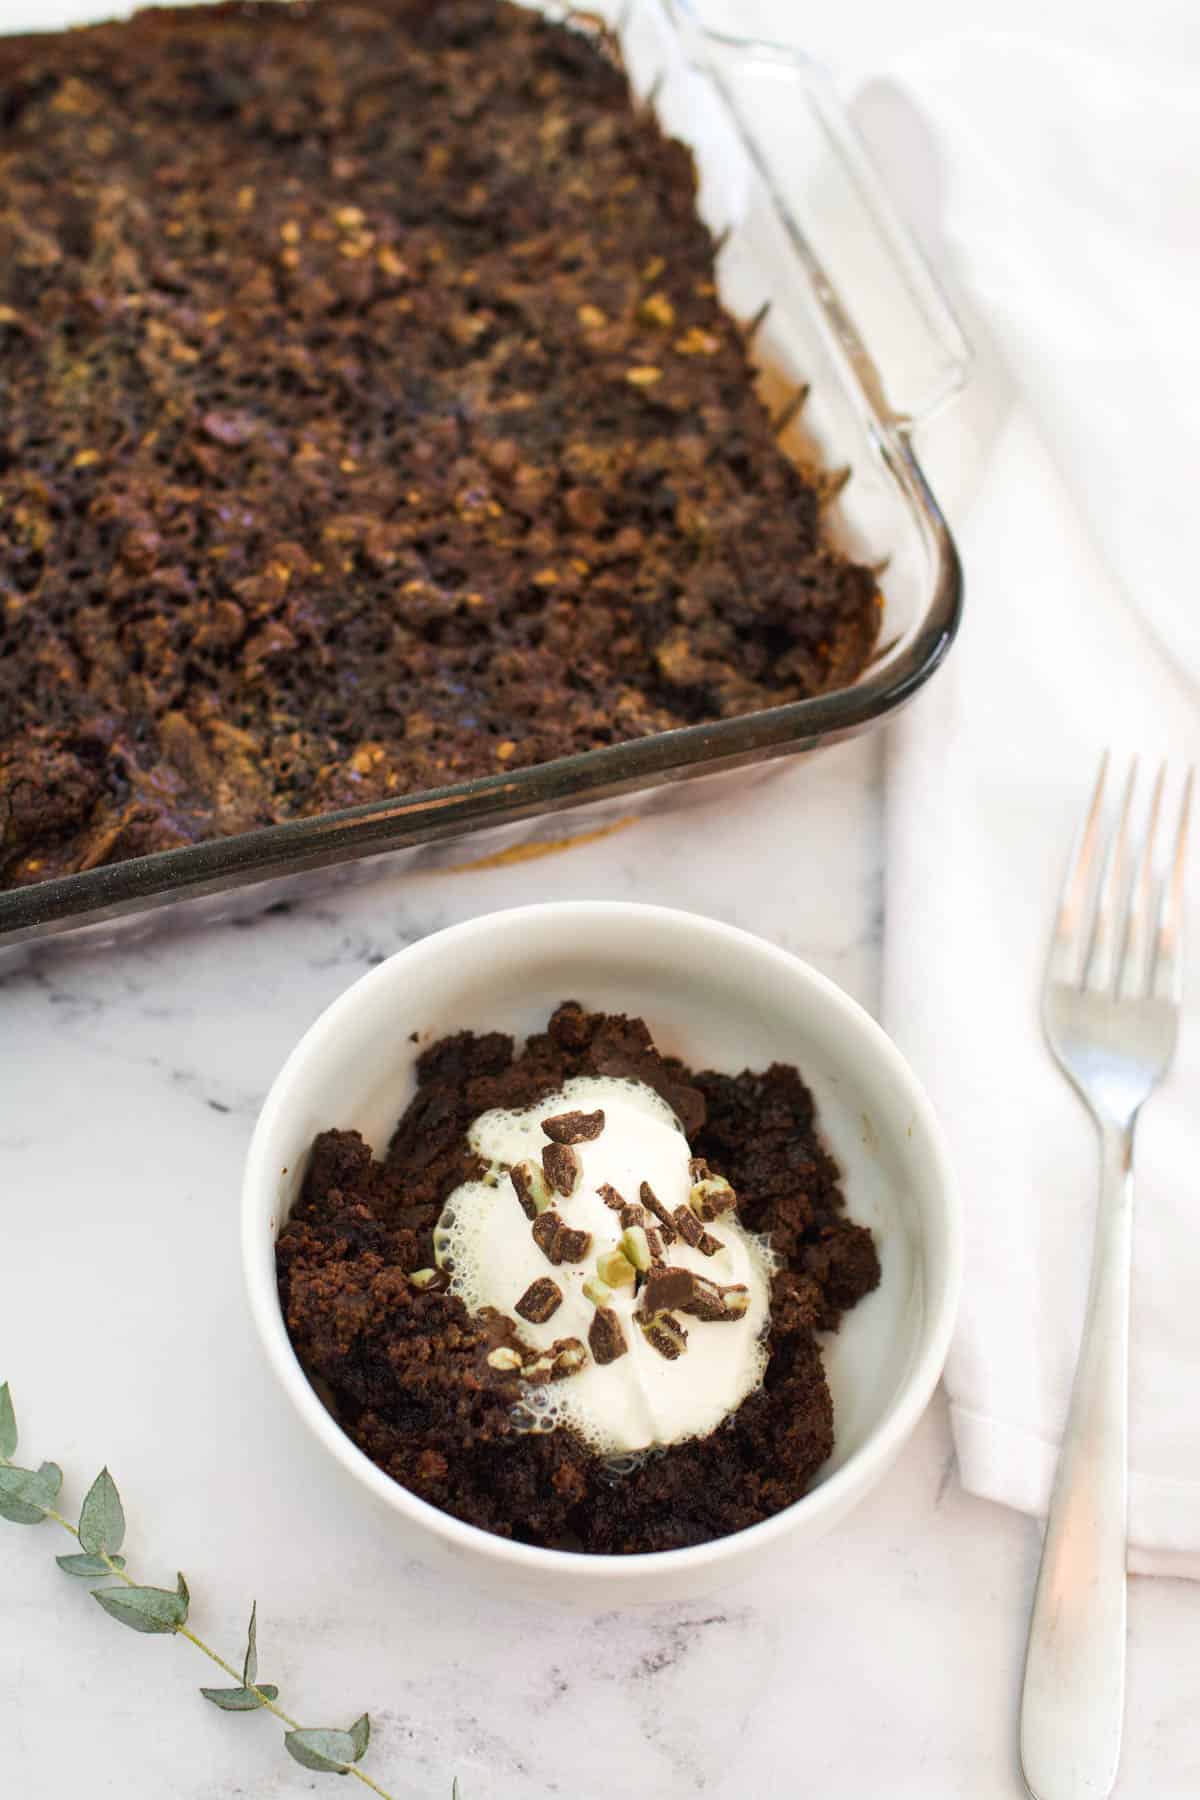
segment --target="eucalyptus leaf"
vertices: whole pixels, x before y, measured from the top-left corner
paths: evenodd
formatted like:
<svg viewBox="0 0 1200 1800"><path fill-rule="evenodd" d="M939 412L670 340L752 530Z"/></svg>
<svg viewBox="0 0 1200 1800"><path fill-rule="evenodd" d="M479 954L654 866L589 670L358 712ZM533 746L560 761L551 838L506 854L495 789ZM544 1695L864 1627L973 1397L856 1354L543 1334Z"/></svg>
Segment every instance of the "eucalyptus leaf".
<svg viewBox="0 0 1200 1800"><path fill-rule="evenodd" d="M18 1433L9 1385L6 1381L0 1388L0 1459L10 1459L16 1451L18 1443Z"/></svg>
<svg viewBox="0 0 1200 1800"><path fill-rule="evenodd" d="M156 1587L120 1587L92 1590L93 1597L109 1615L133 1629L148 1634L172 1634L186 1621L188 1610L186 1587L180 1575L181 1589L174 1592Z"/></svg>
<svg viewBox="0 0 1200 1800"><path fill-rule="evenodd" d="M48 1462L40 1465L39 1469L35 1471L20 1468L10 1464L0 1467L0 1491L32 1500L37 1496L43 1496L42 1504L50 1505L57 1496L62 1486L62 1471L56 1464Z"/></svg>
<svg viewBox="0 0 1200 1800"><path fill-rule="evenodd" d="M56 1556L57 1565L65 1572L74 1576L84 1577L105 1576L111 1573L114 1568L121 1571L125 1566L125 1558L111 1553L107 1563L100 1555L80 1554Z"/></svg>
<svg viewBox="0 0 1200 1800"><path fill-rule="evenodd" d="M256 1683L258 1665L256 1635L256 1602L254 1600L248 1630L248 1639L243 1671L243 1681L248 1687Z"/></svg>
<svg viewBox="0 0 1200 1800"><path fill-rule="evenodd" d="M349 1729L349 1734L355 1746L355 1752L352 1760L356 1762L362 1758L368 1747L370 1736L370 1724L369 1715L364 1712Z"/></svg>
<svg viewBox="0 0 1200 1800"><path fill-rule="evenodd" d="M42 1524L46 1516L41 1508L11 1497L0 1491L0 1518L13 1523L28 1525Z"/></svg>
<svg viewBox="0 0 1200 1800"><path fill-rule="evenodd" d="M285 1734L284 1742L288 1751L302 1766L318 1772L347 1773L349 1764L356 1759L355 1740L348 1731L313 1728L294 1730Z"/></svg>
<svg viewBox="0 0 1200 1800"><path fill-rule="evenodd" d="M190 1603L190 1595L187 1582L182 1572L177 1572L177 1581L176 1594L183 1604L185 1619Z"/></svg>
<svg viewBox="0 0 1200 1800"><path fill-rule="evenodd" d="M451 1800L461 1800L459 1783L457 1777L453 1779Z"/></svg>
<svg viewBox="0 0 1200 1800"><path fill-rule="evenodd" d="M255 1691L247 1687L221 1689L201 1687L200 1692L209 1701L222 1710L236 1712L259 1710L262 1703L260 1695L272 1701L278 1698L278 1688L271 1684L264 1683Z"/></svg>
<svg viewBox="0 0 1200 1800"><path fill-rule="evenodd" d="M96 1554L105 1551L111 1553L119 1550L124 1540L125 1532L125 1517L117 1488L106 1466L97 1477L85 1498L81 1510L78 1529L80 1543L86 1552Z"/></svg>
<svg viewBox="0 0 1200 1800"><path fill-rule="evenodd" d="M33 1524L41 1522L45 1515L45 1509L54 1503L62 1484L62 1470L54 1463L43 1463L36 1472L8 1465L0 1465L0 1516L14 1523Z"/></svg>

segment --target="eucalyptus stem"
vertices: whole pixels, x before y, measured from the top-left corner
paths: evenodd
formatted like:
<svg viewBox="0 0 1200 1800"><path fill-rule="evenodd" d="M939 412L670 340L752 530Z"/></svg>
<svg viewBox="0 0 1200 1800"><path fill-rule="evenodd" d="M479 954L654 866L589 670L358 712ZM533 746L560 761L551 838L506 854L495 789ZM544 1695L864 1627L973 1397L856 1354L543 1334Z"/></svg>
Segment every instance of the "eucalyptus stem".
<svg viewBox="0 0 1200 1800"><path fill-rule="evenodd" d="M237 1670L185 1625L178 1625L175 1634L185 1638L235 1681L241 1683ZM246 1682L245 1686L255 1694L263 1708L271 1713L292 1729L300 1729L298 1722L288 1714L252 1683ZM113 1577L131 1588L138 1586L125 1570L114 1564L107 1552L101 1550L98 1554ZM79 1541L79 1529L56 1510L48 1507L44 1509L47 1517L52 1519ZM13 1466L6 1457L0 1459L5 1466ZM393 1800L389 1795L384 1800Z"/></svg>
<svg viewBox="0 0 1200 1800"><path fill-rule="evenodd" d="M286 1727L285 1748L304 1767L318 1771L351 1775L382 1800L395 1799L357 1765L369 1742L370 1722L365 1713L349 1731L306 1729L277 1703L277 1688L257 1681L256 1608L252 1610L245 1661L242 1673L189 1628L186 1621L190 1599L184 1577L178 1576L176 1591L143 1587L129 1575L117 1553L124 1537L125 1519L117 1489L106 1468L87 1492L77 1526L53 1504L61 1486L62 1474L55 1464L44 1464L36 1471L21 1469L11 1459L18 1442L9 1387L0 1386L0 1516L27 1525L51 1518L78 1542L84 1555L58 1559L65 1573L88 1577L110 1575L128 1591L129 1599L119 1599L116 1587L91 1590L106 1612L138 1631L183 1636L237 1685L231 1689L202 1689L204 1696L225 1711L267 1710Z"/></svg>
<svg viewBox="0 0 1200 1800"><path fill-rule="evenodd" d="M186 1626L179 1626L178 1635L184 1637L236 1682L241 1682L241 1678L234 1667L225 1660ZM252 1683L244 1683L246 1687L258 1697L263 1708L271 1713L292 1729L300 1729L298 1722L289 1715Z"/></svg>

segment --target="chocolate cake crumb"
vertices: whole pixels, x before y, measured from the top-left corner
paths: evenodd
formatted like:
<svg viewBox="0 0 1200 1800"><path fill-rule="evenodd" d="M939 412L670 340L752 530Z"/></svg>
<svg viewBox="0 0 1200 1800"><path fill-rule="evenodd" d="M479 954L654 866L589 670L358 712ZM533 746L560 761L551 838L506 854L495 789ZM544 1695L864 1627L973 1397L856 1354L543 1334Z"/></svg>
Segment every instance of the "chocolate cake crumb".
<svg viewBox="0 0 1200 1800"><path fill-rule="evenodd" d="M735 1075L687 1069L658 1057L642 1021L588 1012L571 1001L515 1055L512 1040L498 1033L460 1033L431 1045L418 1062L418 1089L380 1161L355 1132L323 1131L314 1143L302 1195L276 1246L280 1297L289 1334L307 1374L329 1395L342 1428L393 1478L460 1519L521 1542L601 1553L646 1552L702 1543L766 1519L799 1497L833 1446L832 1406L816 1338L879 1282L879 1266L870 1232L846 1218L837 1167L820 1142L812 1096L795 1068L783 1064ZM767 1366L762 1384L708 1438L687 1440L647 1459L618 1480L568 1427L544 1434L516 1432L511 1415L525 1385L569 1376L589 1355L579 1340L564 1340L534 1357L501 1314L471 1315L453 1293L420 1292L407 1276L434 1264L433 1230L448 1194L481 1171L465 1135L479 1113L492 1107L527 1108L604 1063L635 1057L648 1084L684 1095L693 1151L735 1187L742 1224L769 1237L780 1264L772 1280ZM687 1339L680 1312L663 1308L639 1326L660 1352L677 1358ZM487 1354L517 1348L520 1371L489 1368ZM642 1293L669 1271L649 1270Z"/></svg>

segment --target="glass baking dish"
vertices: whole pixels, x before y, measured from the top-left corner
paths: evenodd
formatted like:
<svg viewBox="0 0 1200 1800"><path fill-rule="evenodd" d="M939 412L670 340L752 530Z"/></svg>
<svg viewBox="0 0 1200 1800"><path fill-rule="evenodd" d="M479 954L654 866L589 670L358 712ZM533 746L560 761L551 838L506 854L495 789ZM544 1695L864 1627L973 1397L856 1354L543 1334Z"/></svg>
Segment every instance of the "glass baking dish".
<svg viewBox="0 0 1200 1800"><path fill-rule="evenodd" d="M598 36L623 60L636 95L696 154L700 212L720 245L716 273L723 303L747 323L764 395L777 410L780 442L791 454L826 471L828 528L836 543L880 568L884 607L880 646L854 685L749 715L662 733L536 766L167 851L0 894L0 967L64 932L92 944L171 918L213 920L257 909L333 878L469 861L587 834L617 819L711 794L715 780L764 774L779 756L809 751L874 727L909 699L939 666L953 638L961 611L961 575L953 543L913 451L913 429L963 383L969 352L946 303L894 215L825 74L796 51L709 30L692 0L629 0L581 11L550 3L540 10Z"/></svg>

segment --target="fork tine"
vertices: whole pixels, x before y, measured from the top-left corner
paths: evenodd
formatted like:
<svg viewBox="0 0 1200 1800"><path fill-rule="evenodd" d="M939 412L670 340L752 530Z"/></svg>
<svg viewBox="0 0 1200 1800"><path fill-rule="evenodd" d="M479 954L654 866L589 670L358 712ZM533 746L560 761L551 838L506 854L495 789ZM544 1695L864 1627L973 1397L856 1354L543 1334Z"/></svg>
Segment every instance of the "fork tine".
<svg viewBox="0 0 1200 1800"><path fill-rule="evenodd" d="M1127 888L1129 821L1138 772L1138 760L1135 755L1129 771L1117 824L1108 842L1098 882L1094 914L1081 981L1082 988L1106 992L1113 984L1117 948L1122 931Z"/></svg>
<svg viewBox="0 0 1200 1800"><path fill-rule="evenodd" d="M1156 997L1179 1004L1182 997L1182 932L1186 869L1186 857L1195 769L1190 767L1184 786L1177 828L1168 869L1164 879L1154 951L1153 990Z"/></svg>
<svg viewBox="0 0 1200 1800"><path fill-rule="evenodd" d="M1116 995L1118 999L1139 998L1147 992L1147 966L1149 955L1154 874L1154 850L1167 769L1165 760L1160 766L1154 785L1141 853L1133 878L1123 944L1118 964Z"/></svg>
<svg viewBox="0 0 1200 1800"><path fill-rule="evenodd" d="M1109 752L1105 751L1087 815L1076 842L1064 882L1053 934L1046 972L1047 980L1074 983L1078 975L1084 918L1091 885L1092 869L1099 835L1102 803L1109 761Z"/></svg>

